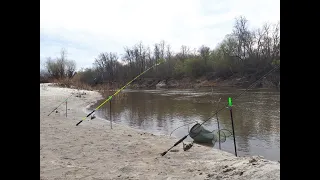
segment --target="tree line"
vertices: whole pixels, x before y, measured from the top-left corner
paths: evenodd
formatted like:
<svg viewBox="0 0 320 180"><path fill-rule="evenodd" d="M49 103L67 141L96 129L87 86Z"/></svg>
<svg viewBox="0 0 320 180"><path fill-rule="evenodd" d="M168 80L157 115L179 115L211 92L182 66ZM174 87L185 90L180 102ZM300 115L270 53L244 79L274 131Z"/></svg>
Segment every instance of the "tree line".
<svg viewBox="0 0 320 180"><path fill-rule="evenodd" d="M73 60L68 60L67 57L67 51L64 49L62 49L60 53L60 57L58 57L54 59L50 57L47 58L44 65L45 68L44 69L40 69L40 83L43 82L48 82L51 80L56 80L68 78L70 79L73 78L76 73L76 62ZM40 64L41 66L41 62L40 60Z"/></svg>
<svg viewBox="0 0 320 180"><path fill-rule="evenodd" d="M259 78L258 76L270 70L276 65L280 65L280 21L276 24L265 24L260 28L252 30L248 28L248 21L245 17L241 16L236 19L231 33L226 35L223 41L219 43L217 47L213 49L204 45L195 50L189 47L182 45L179 52L174 52L169 44L164 41L157 43L152 46L147 46L140 42L133 46L124 48L124 54L120 57L116 52L106 52L100 53L94 61L92 68L88 68L75 72L75 62L66 59L63 51L61 57L54 60L50 58L45 62L46 66L44 72L40 73L40 79L46 74L47 79L56 79L71 78L77 76L78 80L84 83L93 85L99 83L123 83L133 78L154 64L159 60L164 60L163 64L151 70L142 77L165 80L170 78L175 79L180 79L186 77L194 79L205 77L209 80L213 80L218 78L225 79L232 77L254 77ZM272 74L274 83L279 83L280 79L280 68Z"/></svg>

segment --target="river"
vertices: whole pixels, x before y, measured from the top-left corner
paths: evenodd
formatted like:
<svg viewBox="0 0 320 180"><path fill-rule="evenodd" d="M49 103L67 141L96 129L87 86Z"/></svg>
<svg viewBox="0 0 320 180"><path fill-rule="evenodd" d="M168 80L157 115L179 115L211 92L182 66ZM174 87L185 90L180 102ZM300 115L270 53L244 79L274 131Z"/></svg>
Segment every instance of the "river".
<svg viewBox="0 0 320 180"><path fill-rule="evenodd" d="M235 136L238 156L259 155L271 160L280 160L280 92L275 90L261 89L250 90L242 94L239 98L235 97L245 90L229 88L219 89L204 88L196 90L191 89L185 90L125 90L112 99L111 110L112 120L117 123L126 125L156 134L164 134L169 135L174 129L188 123L192 123L174 131L171 135L180 138L188 133L188 128L192 127L195 121L202 122L206 120L218 109L224 109L218 113L220 128L232 131L232 127L230 117L230 112L227 107L229 97L233 98L233 113L235 132ZM221 144L221 150L234 153L233 137L228 137L226 141ZM110 115L109 112L110 104L108 103L101 108L95 114L101 118L109 119ZM204 124L204 127L209 130L217 130L217 122L216 115ZM92 109L98 106L103 101L100 101L90 108ZM219 148L218 141L213 148ZM189 136L188 141L192 140ZM221 103L218 102L221 97Z"/></svg>

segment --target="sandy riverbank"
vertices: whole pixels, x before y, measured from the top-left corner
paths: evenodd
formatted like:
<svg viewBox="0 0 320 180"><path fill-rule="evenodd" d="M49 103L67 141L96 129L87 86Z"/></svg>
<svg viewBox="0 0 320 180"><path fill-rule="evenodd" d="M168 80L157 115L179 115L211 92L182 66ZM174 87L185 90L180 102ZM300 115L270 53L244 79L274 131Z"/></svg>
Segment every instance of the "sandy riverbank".
<svg viewBox="0 0 320 180"><path fill-rule="evenodd" d="M95 119L91 121L87 120L82 123L78 126L74 126L82 117L86 115L83 110L87 106L101 98L99 93L91 91L80 91L87 93L80 98L73 96L68 100L68 117L65 117L65 105L59 106L58 113L54 112L49 116L47 116L51 111L73 92L77 93L79 91L70 89L53 87L45 85L40 85L40 179L148 179L152 180L163 179L240 179L247 180L254 179L265 180L280 179L280 163L267 160L257 157L241 157L237 158L232 154L203 146L195 145L188 151L184 152L181 145L174 147L179 152L168 152L163 158L159 155L178 140L168 136L157 136L139 131L129 127L121 125L113 124L113 130L110 129L109 121L103 121L99 119Z"/></svg>

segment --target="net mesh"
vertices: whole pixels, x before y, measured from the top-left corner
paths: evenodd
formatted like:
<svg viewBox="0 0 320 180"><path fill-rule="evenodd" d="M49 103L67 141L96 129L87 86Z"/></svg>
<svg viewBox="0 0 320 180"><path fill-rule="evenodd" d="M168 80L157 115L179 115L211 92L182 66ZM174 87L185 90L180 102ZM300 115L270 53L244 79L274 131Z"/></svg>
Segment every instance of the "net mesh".
<svg viewBox="0 0 320 180"><path fill-rule="evenodd" d="M190 129L190 137L194 139L195 141L200 140L207 141L211 141L212 144L214 144L217 142L224 143L228 137L232 136L232 134L229 130L225 129L218 130L218 129L211 131L208 130L204 128L204 127L197 123Z"/></svg>

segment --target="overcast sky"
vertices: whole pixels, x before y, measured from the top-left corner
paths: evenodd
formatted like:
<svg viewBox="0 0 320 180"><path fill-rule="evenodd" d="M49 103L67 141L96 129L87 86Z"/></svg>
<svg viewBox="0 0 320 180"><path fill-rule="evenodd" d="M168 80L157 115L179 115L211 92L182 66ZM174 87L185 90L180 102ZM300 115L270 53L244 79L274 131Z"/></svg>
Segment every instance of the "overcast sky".
<svg viewBox="0 0 320 180"><path fill-rule="evenodd" d="M178 51L182 45L186 45L192 48L197 48L202 45L206 45L213 48L224 38L226 34L230 33L236 17L243 15L248 19L250 28L257 28L262 26L265 22L275 23L280 20L280 0L40 0L40 59L42 60L48 57L58 57L61 48L65 48L68 53L68 58L76 61L78 68L83 67L91 67L95 57L102 52L116 52L122 55L124 46L132 46L141 41L146 45L152 45L163 40L169 43L172 47L174 51Z"/></svg>

